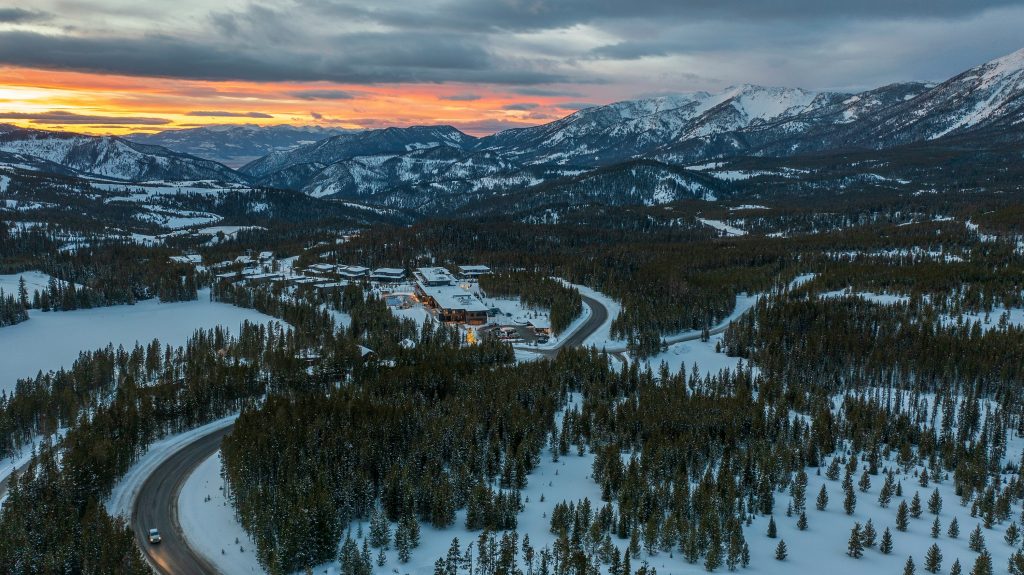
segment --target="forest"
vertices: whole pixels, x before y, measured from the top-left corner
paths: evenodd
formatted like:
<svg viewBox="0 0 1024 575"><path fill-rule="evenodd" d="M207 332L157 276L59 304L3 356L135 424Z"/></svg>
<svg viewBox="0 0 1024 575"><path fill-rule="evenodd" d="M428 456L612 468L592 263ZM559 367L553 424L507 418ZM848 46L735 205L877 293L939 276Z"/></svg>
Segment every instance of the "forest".
<svg viewBox="0 0 1024 575"><path fill-rule="evenodd" d="M56 278L38 297L26 291L0 296L0 325L22 321L29 309L58 310L127 303L150 297L188 300L207 287L213 299L272 315L279 323L198 332L183 348L153 343L85 352L71 368L19 381L13 393L0 398L0 454L11 455L36 437L51 438L12 487L0 518L0 570L9 573L145 573L147 568L125 524L102 506L111 489L153 441L235 412L241 416L222 448L229 497L265 568L276 575L339 561L345 574L369 574L374 556L392 545L406 562L419 546L421 526L465 528L478 537L458 542L434 564L436 574L654 575L641 556L671 555L710 571L741 570L755 561L785 561L804 551L779 539L773 557L752 557L753 525L768 524L767 537L779 528L813 529L830 507L851 515L872 485L896 522L857 522L842 543L852 561L869 551L889 554L903 543L908 524L927 527L929 510L962 504L980 525L941 524L934 537L967 537L974 556L962 557L964 573L1019 572L1024 565L1017 532L1024 492L1014 441L1024 435L1024 333L1007 312L1024 304L1024 263L1011 208L998 196L978 197L981 215L964 198L916 197L850 199L841 209L816 214L798 204L731 210L685 201L665 206L623 208L621 218L595 207L580 223L425 221L408 226L373 225L351 235L289 226L253 231L217 243L146 246L111 240L63 251L63 236L47 228L13 232L0 225L0 271L39 270ZM483 260L499 273L480 281L484 291L550 310L556 331L580 315L582 297L553 277L594 288L622 304L610 334L629 343L628 361L621 362L594 349L563 349L556 357L518 363L511 347L489 338L471 347L451 327L399 318L371 291L357 282L329 293L280 285L244 286L168 259L188 249L211 263L263 248L315 261L401 267ZM548 521L554 544L536 545L517 531L523 491L542 460L593 454L591 477L602 497L560 501ZM725 323L718 350L738 366L714 373L645 364L675 334L717 326L730 316L740 294L763 294L748 313ZM692 218L701 216L748 226L749 236L721 237ZM938 548L909 560L930 571L944 562ZM991 565L996 545L1012 547L1009 564ZM350 536L352 523L370 526L365 548ZM935 485L950 486L958 501L935 499ZM966 225L964 217L976 218L982 231Z"/></svg>

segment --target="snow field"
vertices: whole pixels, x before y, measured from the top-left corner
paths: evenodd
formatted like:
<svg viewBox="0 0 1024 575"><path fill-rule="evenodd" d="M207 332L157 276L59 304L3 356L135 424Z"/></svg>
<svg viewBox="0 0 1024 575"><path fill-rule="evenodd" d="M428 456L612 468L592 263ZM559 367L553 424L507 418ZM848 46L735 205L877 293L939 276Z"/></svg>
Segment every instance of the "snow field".
<svg viewBox="0 0 1024 575"><path fill-rule="evenodd" d="M19 378L35 377L37 373L71 367L82 351L91 351L108 345L131 347L137 343L146 344L157 338L163 345L181 346L198 329L211 329L217 326L226 326L236 331L242 322L264 323L277 320L257 311L209 301L209 290L200 290L197 301L162 303L153 299L127 305L59 312L30 311L30 320L0 329L0 390L12 393Z"/></svg>

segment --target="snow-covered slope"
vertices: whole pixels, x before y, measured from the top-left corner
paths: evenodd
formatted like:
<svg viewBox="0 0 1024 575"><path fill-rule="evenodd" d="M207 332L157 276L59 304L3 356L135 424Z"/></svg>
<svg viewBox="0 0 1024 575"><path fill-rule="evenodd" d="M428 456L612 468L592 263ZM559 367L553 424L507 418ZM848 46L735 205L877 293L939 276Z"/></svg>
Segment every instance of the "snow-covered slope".
<svg viewBox="0 0 1024 575"><path fill-rule="evenodd" d="M132 134L126 139L143 144L162 146L175 151L213 160L236 168L273 152L284 152L334 136L352 131L343 129L314 126L261 126L247 125L221 125L187 129L169 130L151 134Z"/></svg>
<svg viewBox="0 0 1024 575"><path fill-rule="evenodd" d="M108 136L90 136L72 133L25 129L3 124L0 128L0 151L27 156L46 162L51 162L78 172L127 181L160 180L174 181L187 180L217 180L229 182L243 181L242 177L225 166L215 162L171 151L161 147L138 144L118 137Z"/></svg>

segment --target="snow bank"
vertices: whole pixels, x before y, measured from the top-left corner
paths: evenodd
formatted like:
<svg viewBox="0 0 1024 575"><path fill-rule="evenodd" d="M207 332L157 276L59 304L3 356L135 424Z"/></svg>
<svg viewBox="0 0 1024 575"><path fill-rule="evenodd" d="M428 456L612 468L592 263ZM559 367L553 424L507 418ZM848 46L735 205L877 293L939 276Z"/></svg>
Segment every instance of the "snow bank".
<svg viewBox="0 0 1024 575"><path fill-rule="evenodd" d="M236 519L233 509L225 496L225 482L220 473L222 467L221 456L219 451L198 466L182 487L178 502L178 516L181 527L189 546L217 567L222 575L248 575L266 573L257 561L255 544Z"/></svg>
<svg viewBox="0 0 1024 575"><path fill-rule="evenodd" d="M135 499L143 484L156 468L173 455L199 438L209 433L230 426L239 416L234 414L182 433L166 437L152 444L145 455L137 461L114 487L105 505L109 514L127 519L131 517Z"/></svg>

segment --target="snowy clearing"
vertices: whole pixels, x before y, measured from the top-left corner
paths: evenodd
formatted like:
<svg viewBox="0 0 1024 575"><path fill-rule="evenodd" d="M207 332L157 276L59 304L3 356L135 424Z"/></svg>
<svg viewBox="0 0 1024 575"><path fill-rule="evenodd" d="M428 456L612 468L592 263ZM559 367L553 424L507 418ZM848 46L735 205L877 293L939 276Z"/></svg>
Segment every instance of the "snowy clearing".
<svg viewBox="0 0 1024 575"><path fill-rule="evenodd" d="M183 345L196 330L225 326L236 332L241 322L265 323L276 319L259 312L209 300L209 290L201 290L197 301L162 303L154 299L135 304L61 312L30 311L30 321L0 329L0 347L3 351L4 360L0 364L0 389L12 393L18 378L34 377L39 371L48 371L71 367L82 351L91 351L108 345L131 347L137 342L145 344L157 338L162 344Z"/></svg>

